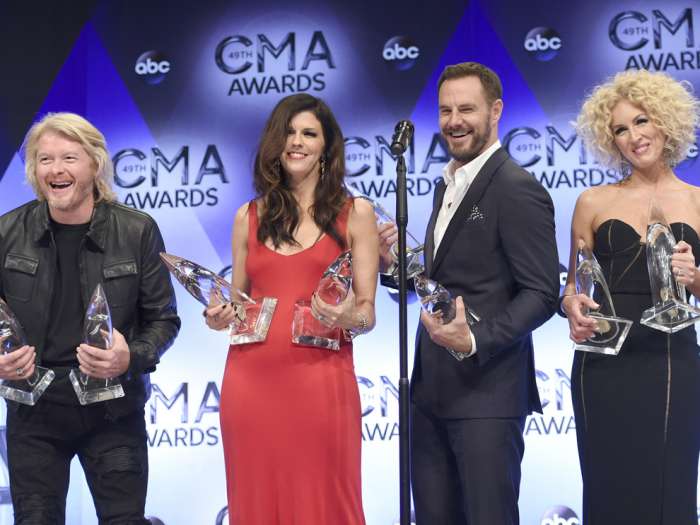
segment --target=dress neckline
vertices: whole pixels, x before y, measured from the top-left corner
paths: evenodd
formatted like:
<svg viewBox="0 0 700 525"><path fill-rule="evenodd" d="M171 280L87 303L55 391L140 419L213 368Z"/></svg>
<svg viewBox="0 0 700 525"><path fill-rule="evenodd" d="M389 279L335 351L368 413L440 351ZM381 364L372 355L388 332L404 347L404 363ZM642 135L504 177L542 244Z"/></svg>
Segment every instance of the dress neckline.
<svg viewBox="0 0 700 525"><path fill-rule="evenodd" d="M327 237L327 233L322 233L316 240L313 244L304 248L299 251L293 253L285 254L271 248L265 243L261 243L269 252L273 253L282 257L293 257L299 255L308 251L312 249L320 243L324 239Z"/></svg>
<svg viewBox="0 0 700 525"><path fill-rule="evenodd" d="M633 226L621 219L615 218L610 218L602 222L597 229L593 232L595 237L603 228L607 223L612 223L617 222L622 224L630 230L641 240L646 237L646 235L643 237ZM686 223L681 221L677 221L670 224L671 228L675 224L679 224L692 231L696 238L700 238L694 228L690 225Z"/></svg>
<svg viewBox="0 0 700 525"><path fill-rule="evenodd" d="M267 251L281 257L289 258L297 256L307 252L323 242L325 239L331 237L325 232L321 232L321 235L315 240L313 244L293 253L287 254L282 253L268 246L265 242L261 243L258 240L258 244L262 245ZM249 238L252 233L257 230L259 222L259 218L257 214L258 206L257 201L254 199L249 202ZM353 199L349 198L335 221L339 220L352 203Z"/></svg>

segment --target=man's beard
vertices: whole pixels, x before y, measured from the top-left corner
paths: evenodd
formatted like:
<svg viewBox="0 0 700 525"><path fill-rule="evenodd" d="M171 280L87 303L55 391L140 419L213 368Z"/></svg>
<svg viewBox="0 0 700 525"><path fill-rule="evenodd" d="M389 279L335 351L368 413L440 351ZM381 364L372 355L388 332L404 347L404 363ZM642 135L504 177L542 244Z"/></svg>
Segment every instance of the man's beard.
<svg viewBox="0 0 700 525"><path fill-rule="evenodd" d="M491 126L489 122L485 122L484 133L478 133L478 129L474 129L472 133L472 146L467 149L456 151L451 149L448 141L448 149L452 158L462 165L469 163L481 154L491 135Z"/></svg>

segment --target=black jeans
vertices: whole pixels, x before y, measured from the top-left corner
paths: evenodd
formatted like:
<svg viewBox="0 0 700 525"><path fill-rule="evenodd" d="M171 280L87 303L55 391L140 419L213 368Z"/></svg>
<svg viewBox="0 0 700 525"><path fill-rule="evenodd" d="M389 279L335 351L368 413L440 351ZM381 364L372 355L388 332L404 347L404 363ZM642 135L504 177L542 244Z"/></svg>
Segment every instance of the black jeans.
<svg viewBox="0 0 700 525"><path fill-rule="evenodd" d="M71 459L77 454L82 465L101 525L146 525L150 523L144 516L148 476L147 439L143 409L114 420L107 419L104 403L84 406L61 405L43 400L33 407L20 406L18 410L9 409L7 415L7 444L10 485L16 525L65 525L65 509Z"/></svg>

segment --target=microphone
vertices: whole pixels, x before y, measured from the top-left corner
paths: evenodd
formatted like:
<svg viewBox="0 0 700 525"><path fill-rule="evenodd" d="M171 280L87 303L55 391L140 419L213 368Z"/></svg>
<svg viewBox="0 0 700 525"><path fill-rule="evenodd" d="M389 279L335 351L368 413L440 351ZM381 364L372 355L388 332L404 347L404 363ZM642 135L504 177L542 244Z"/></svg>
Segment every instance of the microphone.
<svg viewBox="0 0 700 525"><path fill-rule="evenodd" d="M402 155L408 147L408 146L411 141L414 131L414 125L408 120L401 120L396 125L392 139L390 150L394 155Z"/></svg>

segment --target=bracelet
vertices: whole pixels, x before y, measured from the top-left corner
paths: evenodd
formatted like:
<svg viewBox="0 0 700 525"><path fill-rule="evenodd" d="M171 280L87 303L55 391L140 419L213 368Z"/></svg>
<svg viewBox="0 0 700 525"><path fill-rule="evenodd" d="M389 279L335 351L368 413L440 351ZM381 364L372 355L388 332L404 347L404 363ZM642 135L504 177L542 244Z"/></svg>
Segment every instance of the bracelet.
<svg viewBox="0 0 700 525"><path fill-rule="evenodd" d="M369 331L368 327L369 325L367 317L359 311L358 315L360 323L360 327L355 327L343 330L347 340L353 340L356 336L361 335Z"/></svg>
<svg viewBox="0 0 700 525"><path fill-rule="evenodd" d="M359 334L363 334L367 332L368 330L368 320L366 316L361 312L358 312L359 322L360 320L360 326L353 329L353 333L354 332L359 335Z"/></svg>

